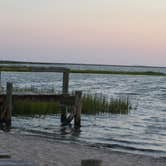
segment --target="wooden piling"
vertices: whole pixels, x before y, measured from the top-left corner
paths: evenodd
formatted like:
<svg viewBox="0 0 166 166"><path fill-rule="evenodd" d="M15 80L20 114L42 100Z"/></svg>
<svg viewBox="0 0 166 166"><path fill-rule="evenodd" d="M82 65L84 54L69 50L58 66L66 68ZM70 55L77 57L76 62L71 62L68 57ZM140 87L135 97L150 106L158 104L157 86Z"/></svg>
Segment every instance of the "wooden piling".
<svg viewBox="0 0 166 166"><path fill-rule="evenodd" d="M61 106L61 123L62 127L64 125L66 125L66 118L67 120L66 111L66 107L63 103Z"/></svg>
<svg viewBox="0 0 166 166"><path fill-rule="evenodd" d="M74 113L75 111L74 122L74 127L76 128L80 128L81 126L81 106L82 108L81 104L82 106L81 99L82 95L82 91L76 91L75 94L75 107L74 105L75 109Z"/></svg>
<svg viewBox="0 0 166 166"><path fill-rule="evenodd" d="M63 72L63 90L62 88L63 94L68 94L69 80L69 73L70 72L67 71Z"/></svg>
<svg viewBox="0 0 166 166"><path fill-rule="evenodd" d="M12 98L13 84L11 82L7 82L7 86L6 93L7 97L6 95L6 112L7 110L6 115L6 124L9 129L11 127L11 123L12 111Z"/></svg>
<svg viewBox="0 0 166 166"><path fill-rule="evenodd" d="M69 73L70 72L67 71L63 72L63 82L62 91L63 95L64 95L68 94L69 80ZM61 106L61 124L64 125L66 124L66 118L67 120L66 113L66 107L63 103Z"/></svg>
<svg viewBox="0 0 166 166"><path fill-rule="evenodd" d="M1 71L0 73L0 95L2 93L2 89L1 80Z"/></svg>
<svg viewBox="0 0 166 166"><path fill-rule="evenodd" d="M86 160L82 160L81 162L81 166L102 166L102 160L90 159Z"/></svg>
<svg viewBox="0 0 166 166"><path fill-rule="evenodd" d="M0 128L5 131L9 131L11 127L11 123L12 109L12 88L13 90L12 85L12 83L9 83L8 81L6 91L6 95L5 99L1 99L2 101L1 100L0 116Z"/></svg>

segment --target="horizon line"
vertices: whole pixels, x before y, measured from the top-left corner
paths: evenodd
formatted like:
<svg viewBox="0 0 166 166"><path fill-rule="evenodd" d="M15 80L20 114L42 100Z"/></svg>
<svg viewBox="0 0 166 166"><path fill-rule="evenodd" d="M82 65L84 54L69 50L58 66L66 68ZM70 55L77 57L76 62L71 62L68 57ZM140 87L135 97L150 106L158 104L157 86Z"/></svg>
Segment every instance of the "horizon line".
<svg viewBox="0 0 166 166"><path fill-rule="evenodd" d="M0 60L0 64L13 64L11 63L16 64L37 64L50 65L54 65L58 64L63 65L85 65L100 66L113 66L128 67L144 67L151 68L149 67L156 68L166 68L165 66L161 66L145 65L123 65L113 64L115 65L111 64L103 64L93 63L95 64L89 63L74 63L66 62L68 63L64 62L47 62L31 61L25 61L9 60Z"/></svg>

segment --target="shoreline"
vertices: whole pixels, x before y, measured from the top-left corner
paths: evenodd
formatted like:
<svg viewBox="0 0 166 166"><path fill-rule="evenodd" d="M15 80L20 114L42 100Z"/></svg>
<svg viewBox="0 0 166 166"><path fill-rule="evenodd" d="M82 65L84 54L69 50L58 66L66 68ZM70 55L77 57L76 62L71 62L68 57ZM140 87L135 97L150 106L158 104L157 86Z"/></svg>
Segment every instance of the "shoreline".
<svg viewBox="0 0 166 166"><path fill-rule="evenodd" d="M12 131L8 133L0 132L0 150L8 151L12 159L22 160L26 160L31 161L35 163L35 165L46 166L46 165L51 166L80 166L81 160L88 159L99 159L103 160L103 166L120 166L118 165L131 166L133 165L138 166L165 166L166 161L166 157L149 156L137 154L132 154L130 153L113 151L101 148L86 146L88 145L83 145L71 143L61 143L60 141L52 140L45 138L37 136L31 136L20 134Z"/></svg>

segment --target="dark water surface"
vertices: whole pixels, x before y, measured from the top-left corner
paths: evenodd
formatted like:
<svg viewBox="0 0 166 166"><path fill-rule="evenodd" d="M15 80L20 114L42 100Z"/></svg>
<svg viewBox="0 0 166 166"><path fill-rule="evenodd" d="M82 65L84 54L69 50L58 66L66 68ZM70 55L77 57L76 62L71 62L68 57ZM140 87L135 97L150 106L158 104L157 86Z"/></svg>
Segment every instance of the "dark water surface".
<svg viewBox="0 0 166 166"><path fill-rule="evenodd" d="M70 91L77 90L83 90L83 92L102 93L109 97L127 96L129 97L134 108L128 115L115 115L109 114L92 116L88 115L82 115L82 123L81 132L75 132L71 127L64 128L60 127L59 118L58 116L49 116L37 118L27 117L13 117L13 123L14 127L18 128L29 134L35 134L49 137L53 139L57 139L67 141L75 141L81 143L87 143L96 146L106 147L117 150L149 154L151 155L166 156L166 77L158 76L140 76L118 75L109 75L87 74L70 74ZM40 89L54 89L58 92L61 88L62 82L62 75L59 73L20 73L2 72L2 82L3 87L7 81L12 81L15 87L32 87ZM126 70L133 71L158 71L166 73L166 68L127 67L109 66L67 65L66 66L71 68L98 69Z"/></svg>

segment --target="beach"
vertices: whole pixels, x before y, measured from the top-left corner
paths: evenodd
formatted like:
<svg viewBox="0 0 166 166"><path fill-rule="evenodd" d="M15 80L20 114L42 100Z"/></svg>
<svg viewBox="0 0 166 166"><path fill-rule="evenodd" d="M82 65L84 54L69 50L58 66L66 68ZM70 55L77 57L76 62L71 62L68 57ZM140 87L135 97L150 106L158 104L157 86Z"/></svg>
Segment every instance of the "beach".
<svg viewBox="0 0 166 166"><path fill-rule="evenodd" d="M121 166L119 165L128 166L166 166L166 158L162 157L153 156L148 156L135 154L119 152L112 151L107 149L94 147L90 147L86 145L75 144L71 143L62 143L59 141L44 138L37 136L33 136L25 135L13 132L6 133L2 132L0 134L0 149L7 151L11 155L11 159L22 160L32 161L35 165L42 166L81 166L81 160L88 159L101 159L104 166Z"/></svg>

